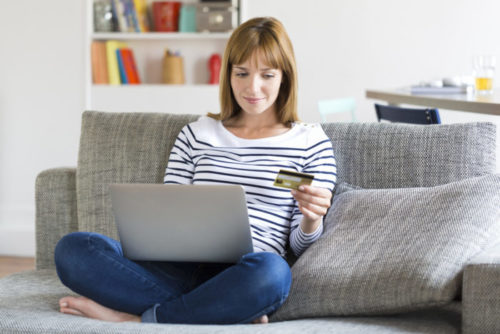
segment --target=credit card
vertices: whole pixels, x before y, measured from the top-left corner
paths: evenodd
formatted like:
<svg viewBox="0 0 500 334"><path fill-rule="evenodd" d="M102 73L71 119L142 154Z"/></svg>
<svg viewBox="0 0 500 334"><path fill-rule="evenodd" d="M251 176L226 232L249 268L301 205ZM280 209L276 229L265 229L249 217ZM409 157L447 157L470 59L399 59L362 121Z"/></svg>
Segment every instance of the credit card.
<svg viewBox="0 0 500 334"><path fill-rule="evenodd" d="M297 189L301 185L310 185L314 179L314 175L305 173L301 173L293 171L281 169L277 175L276 180L275 178L274 186L292 189Z"/></svg>

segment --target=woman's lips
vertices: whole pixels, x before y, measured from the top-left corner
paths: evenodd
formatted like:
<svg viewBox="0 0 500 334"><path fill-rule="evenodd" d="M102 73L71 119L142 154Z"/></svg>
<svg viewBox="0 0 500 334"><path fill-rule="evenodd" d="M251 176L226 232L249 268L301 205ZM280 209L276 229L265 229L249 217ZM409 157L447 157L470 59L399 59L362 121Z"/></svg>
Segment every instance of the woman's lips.
<svg viewBox="0 0 500 334"><path fill-rule="evenodd" d="M255 104L261 101L262 100L264 99L262 98L254 98L244 97L244 98L247 102L251 104Z"/></svg>

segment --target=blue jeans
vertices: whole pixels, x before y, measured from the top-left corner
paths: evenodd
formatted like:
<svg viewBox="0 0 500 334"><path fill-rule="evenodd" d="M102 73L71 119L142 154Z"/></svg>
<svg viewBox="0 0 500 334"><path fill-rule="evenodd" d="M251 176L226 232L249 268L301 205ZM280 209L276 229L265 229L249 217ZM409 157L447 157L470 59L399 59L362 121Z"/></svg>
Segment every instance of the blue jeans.
<svg viewBox="0 0 500 334"><path fill-rule="evenodd" d="M124 258L120 242L96 233L76 232L64 236L58 243L55 250L55 260L57 272L62 283L77 293L115 310L142 316L142 322L198 324L225 324L248 323L259 317L276 311L287 298L291 283L291 271L285 260L277 254L266 252L245 254L236 264L222 264L179 262L135 261Z"/></svg>

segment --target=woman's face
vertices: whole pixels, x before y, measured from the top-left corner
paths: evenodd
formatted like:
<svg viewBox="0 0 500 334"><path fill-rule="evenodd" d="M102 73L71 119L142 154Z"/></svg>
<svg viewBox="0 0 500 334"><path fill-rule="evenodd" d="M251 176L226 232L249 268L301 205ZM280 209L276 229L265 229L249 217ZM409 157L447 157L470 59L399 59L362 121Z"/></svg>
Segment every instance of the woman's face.
<svg viewBox="0 0 500 334"><path fill-rule="evenodd" d="M233 65L231 73L231 85L233 94L239 106L246 112L254 115L261 114L265 112L275 112L275 102L279 93L282 76L282 70L272 68L265 63L265 59L260 52L255 52L247 61L242 64Z"/></svg>

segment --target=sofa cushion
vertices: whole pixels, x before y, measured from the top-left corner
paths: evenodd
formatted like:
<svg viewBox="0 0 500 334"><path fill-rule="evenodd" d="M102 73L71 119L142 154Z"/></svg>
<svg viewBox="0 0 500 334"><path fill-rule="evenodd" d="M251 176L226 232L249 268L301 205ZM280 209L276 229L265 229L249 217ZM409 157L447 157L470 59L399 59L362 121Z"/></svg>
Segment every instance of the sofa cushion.
<svg viewBox="0 0 500 334"><path fill-rule="evenodd" d="M346 189L340 184L333 201L332 207L325 220L325 231L321 238L302 255L292 268L292 286L288 299L273 317L278 320L317 316L381 314L402 312L449 303L455 298L461 286L461 275L466 264L472 256L500 237L500 174L493 174L434 187L397 189L359 190Z"/></svg>
<svg viewBox="0 0 500 334"><path fill-rule="evenodd" d="M457 304L442 308L396 316L371 318L340 318L306 319L273 323L265 325L194 325L135 323L113 323L64 314L58 312L58 301L61 297L73 293L61 284L54 270L41 270L15 274L5 278L0 279L0 333L21 333L25 334L34 333L54 333L69 334L104 333L179 334L187 333L196 334L216 333L221 334L237 333L242 334L282 334L329 333L363 334L370 333L435 333L448 334L460 332L460 321L461 305Z"/></svg>
<svg viewBox="0 0 500 334"><path fill-rule="evenodd" d="M338 182L345 182L367 188L429 187L477 176L494 173L496 169L495 155L496 137L496 129L494 123L478 123L427 125L415 125L396 123L324 123L323 128L332 141L337 163Z"/></svg>
<svg viewBox="0 0 500 334"><path fill-rule="evenodd" d="M82 231L89 231L101 233L116 239L118 238L111 207L108 187L110 183L162 183L170 151L178 134L184 125L195 120L200 116L192 115L180 115L153 113L120 113L98 112L84 112L82 119L82 126L76 179L77 185L78 227Z"/></svg>

